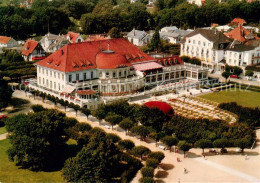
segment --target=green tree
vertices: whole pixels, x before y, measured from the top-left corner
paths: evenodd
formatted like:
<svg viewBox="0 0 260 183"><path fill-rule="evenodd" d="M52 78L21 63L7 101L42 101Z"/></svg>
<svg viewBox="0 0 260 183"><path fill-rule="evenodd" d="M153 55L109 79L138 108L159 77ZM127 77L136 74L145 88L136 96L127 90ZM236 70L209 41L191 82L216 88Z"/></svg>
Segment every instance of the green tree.
<svg viewBox="0 0 260 183"><path fill-rule="evenodd" d="M234 73L237 77L238 76L242 73L243 73L243 71L240 67L236 66L233 67L234 71Z"/></svg>
<svg viewBox="0 0 260 183"><path fill-rule="evenodd" d="M151 43L149 45L152 50L157 51L159 50L161 45L161 41L159 32L159 28L156 28L151 40Z"/></svg>
<svg viewBox="0 0 260 183"><path fill-rule="evenodd" d="M254 74L254 72L250 70L246 70L245 75L246 76L250 76L251 78Z"/></svg>
<svg viewBox="0 0 260 183"><path fill-rule="evenodd" d="M111 124L112 128L113 131L113 126L120 123L120 120L121 122L123 118L122 117L122 116L116 114L110 113L105 117L105 121L109 122Z"/></svg>
<svg viewBox="0 0 260 183"><path fill-rule="evenodd" d="M153 178L154 176L154 168L150 167L146 167L148 166L144 167L141 169L142 176L145 177L149 177Z"/></svg>
<svg viewBox="0 0 260 183"><path fill-rule="evenodd" d="M137 125L139 126L134 126L133 129L132 127L130 131L133 133L135 133L135 134L140 136L141 140L144 140L150 133L150 129L142 125Z"/></svg>
<svg viewBox="0 0 260 183"><path fill-rule="evenodd" d="M235 146L240 148L242 153L243 153L245 148L250 148L251 144L252 145L250 141L250 139L244 138L240 139L238 139L236 140L234 146L235 144Z"/></svg>
<svg viewBox="0 0 260 183"><path fill-rule="evenodd" d="M65 154L64 152L67 146L65 142L69 139L65 130L75 125L75 120L73 124L72 121L65 117L65 114L52 109L53 110L47 110L36 113L23 114L17 115L11 118L6 121L6 127L11 136L7 137L10 139L11 146L8 151L8 155L11 160L16 162L17 165L35 170L45 170L50 169L61 166L65 158L63 155Z"/></svg>
<svg viewBox="0 0 260 183"><path fill-rule="evenodd" d="M106 117L107 113L104 108L104 106L100 106L100 107L93 111L92 110L92 115L98 119L99 120L99 124L100 124L102 120Z"/></svg>
<svg viewBox="0 0 260 183"><path fill-rule="evenodd" d="M228 78L229 78L230 74L230 72L224 71L223 73L222 71L222 75L221 73L222 77L224 77L226 79L226 83Z"/></svg>
<svg viewBox="0 0 260 183"><path fill-rule="evenodd" d="M154 151L156 152L151 152L148 156L148 157L153 159L157 159L160 164L161 162L164 158L165 156L163 152L159 151Z"/></svg>
<svg viewBox="0 0 260 183"><path fill-rule="evenodd" d="M37 105L32 105L31 107L34 112L40 112L45 110L45 109L42 105L36 104Z"/></svg>
<svg viewBox="0 0 260 183"><path fill-rule="evenodd" d="M192 148L192 144L188 143L185 141L179 141L178 145L177 143L178 148L184 152L184 156L185 158L185 153L188 151Z"/></svg>
<svg viewBox="0 0 260 183"><path fill-rule="evenodd" d="M108 137L106 138L110 140L114 143L116 143L122 139L117 135L113 133L107 133L106 137Z"/></svg>
<svg viewBox="0 0 260 183"><path fill-rule="evenodd" d="M143 157L143 155L147 155L151 152L150 149L146 148L148 147L140 146L135 146L137 147L133 147L131 151L134 156L140 156L141 161Z"/></svg>
<svg viewBox="0 0 260 183"><path fill-rule="evenodd" d="M128 151L132 149L135 145L133 141L127 139L125 140L121 140L118 142L118 146L122 149Z"/></svg>
<svg viewBox="0 0 260 183"><path fill-rule="evenodd" d="M129 131L134 125L133 121L129 118L125 118L119 123L119 127L125 130L126 134L127 135Z"/></svg>
<svg viewBox="0 0 260 183"><path fill-rule="evenodd" d="M120 29L116 27L114 27L110 29L108 33L108 35L112 38L121 38L122 36Z"/></svg>
<svg viewBox="0 0 260 183"><path fill-rule="evenodd" d="M204 139L203 139L196 141L195 146L196 147L198 147L202 149L203 151L202 153L204 154L204 150L205 148L209 148L212 147L212 142L210 140Z"/></svg>
<svg viewBox="0 0 260 183"><path fill-rule="evenodd" d="M221 148L221 153L223 154L225 147L227 147L229 144L228 140L223 138L221 139L217 139L213 142L213 146L217 148Z"/></svg>
<svg viewBox="0 0 260 183"><path fill-rule="evenodd" d="M1 109L8 106L9 101L10 102L13 91L12 91L11 87L9 87L7 82L4 80L0 78L0 109Z"/></svg>
<svg viewBox="0 0 260 183"><path fill-rule="evenodd" d="M90 109L87 108L87 107L83 107L80 109L83 114L87 116L87 119L91 113Z"/></svg>
<svg viewBox="0 0 260 183"><path fill-rule="evenodd" d="M153 178L151 177L144 177L139 179L139 183L154 183L155 182Z"/></svg>
<svg viewBox="0 0 260 183"><path fill-rule="evenodd" d="M65 179L70 182L85 182L89 183L94 182L107 182L111 181L112 175L112 171L119 166L119 152L116 146L110 141L106 140L105 136L99 136L102 134L97 134L94 136L92 136L87 146L82 148L82 150L75 156L77 157L70 158L66 161L62 172Z"/></svg>
<svg viewBox="0 0 260 183"><path fill-rule="evenodd" d="M146 166L154 168L157 168L159 164L159 161L156 159L152 158L148 158L146 161Z"/></svg>
<svg viewBox="0 0 260 183"><path fill-rule="evenodd" d="M171 153L172 146L177 145L178 141L179 140L175 137L171 136L166 136L162 138L161 141L166 145L167 145L170 150Z"/></svg>

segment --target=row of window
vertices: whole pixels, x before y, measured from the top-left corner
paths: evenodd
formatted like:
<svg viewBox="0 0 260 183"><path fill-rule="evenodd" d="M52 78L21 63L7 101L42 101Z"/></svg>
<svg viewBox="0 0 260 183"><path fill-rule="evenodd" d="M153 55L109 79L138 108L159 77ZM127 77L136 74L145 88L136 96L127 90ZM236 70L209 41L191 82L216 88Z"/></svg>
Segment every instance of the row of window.
<svg viewBox="0 0 260 183"><path fill-rule="evenodd" d="M46 79L44 78L39 77L38 83L40 84L38 85L46 86L48 88L60 91L60 90L65 87L64 86L63 84L61 89L61 87L60 83L56 84L58 83L47 80L49 79L44 80Z"/></svg>
<svg viewBox="0 0 260 183"><path fill-rule="evenodd" d="M207 45L206 42L199 41L195 40L188 39L188 43L191 43L197 45L206 46ZM211 43L208 43L208 47L212 46L211 45Z"/></svg>
<svg viewBox="0 0 260 183"><path fill-rule="evenodd" d="M47 77L48 76L52 77L52 75L55 79L57 76L59 80L61 78L64 82L64 74L62 74L59 72L54 71L46 69L39 67L39 73L42 73L44 75L45 73Z"/></svg>
<svg viewBox="0 0 260 183"><path fill-rule="evenodd" d="M71 73L68 78L69 80L69 82L75 81L79 81L80 79L80 73L75 74L76 77L74 78L77 80L73 80L73 76ZM83 74L83 75L82 79L85 80L87 80L87 73L85 72L81 74ZM90 79L93 79L94 77L94 73L92 70L90 73Z"/></svg>

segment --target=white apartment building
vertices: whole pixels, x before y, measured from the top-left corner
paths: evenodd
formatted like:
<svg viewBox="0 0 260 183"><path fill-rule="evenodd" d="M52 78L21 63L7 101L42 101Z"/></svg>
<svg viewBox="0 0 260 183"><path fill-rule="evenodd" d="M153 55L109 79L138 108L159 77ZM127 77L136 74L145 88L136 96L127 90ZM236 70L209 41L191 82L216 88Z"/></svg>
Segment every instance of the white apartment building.
<svg viewBox="0 0 260 183"><path fill-rule="evenodd" d="M181 44L181 56L186 56L199 58L202 62L203 66L208 68L212 71L213 70L222 70L224 66L220 61L222 61L224 57L224 51L228 46L230 42L230 41L224 34L215 30L201 29L196 29L185 37L182 41Z"/></svg>

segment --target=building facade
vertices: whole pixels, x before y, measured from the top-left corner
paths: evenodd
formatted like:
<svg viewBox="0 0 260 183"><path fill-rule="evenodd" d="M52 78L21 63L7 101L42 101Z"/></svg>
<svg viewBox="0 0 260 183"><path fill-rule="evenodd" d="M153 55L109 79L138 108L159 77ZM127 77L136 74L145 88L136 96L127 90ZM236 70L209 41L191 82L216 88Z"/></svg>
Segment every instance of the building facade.
<svg viewBox="0 0 260 183"><path fill-rule="evenodd" d="M109 96L115 96L130 95L142 90L148 86L154 86L160 84L176 82L187 79L191 79L195 81L207 80L207 69L200 67L184 64L178 56L156 59L148 55L140 50L125 39L112 39L110 40L92 41L66 45L45 59L40 61L35 64L37 68L37 80L30 83L30 87L56 96L83 106L87 106L91 108L95 107L100 103L104 102L103 98Z"/></svg>
<svg viewBox="0 0 260 183"><path fill-rule="evenodd" d="M18 42L12 38L11 37L1 36L0 37L0 48L10 48L14 47L18 45Z"/></svg>

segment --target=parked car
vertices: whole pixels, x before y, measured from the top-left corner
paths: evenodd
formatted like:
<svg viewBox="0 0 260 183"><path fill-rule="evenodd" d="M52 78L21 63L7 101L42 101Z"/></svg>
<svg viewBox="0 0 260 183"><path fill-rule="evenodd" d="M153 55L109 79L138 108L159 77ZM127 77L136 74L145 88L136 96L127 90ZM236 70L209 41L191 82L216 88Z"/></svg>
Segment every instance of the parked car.
<svg viewBox="0 0 260 183"><path fill-rule="evenodd" d="M6 119L7 117L7 115L0 115L0 119Z"/></svg>
<svg viewBox="0 0 260 183"><path fill-rule="evenodd" d="M230 78L236 78L237 79L238 78L237 75L230 75Z"/></svg>

